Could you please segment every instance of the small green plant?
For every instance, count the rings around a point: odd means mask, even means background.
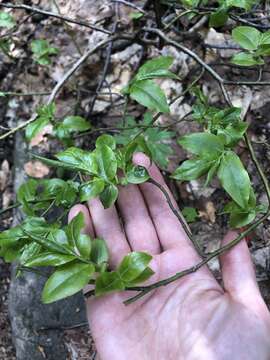
[[[182,211],[183,216],[184,216],[186,221],[189,223],[191,223],[195,222],[198,217],[198,213],[196,209],[192,207],[184,207]]]
[[[36,62],[40,65],[50,65],[51,63],[51,57],[57,55],[59,51],[56,47],[54,47],[50,46],[47,40],[46,40],[40,39],[42,40],[33,40],[31,43],[31,49],[33,53],[33,57]]]
[[[229,12],[232,8],[241,9],[248,11],[257,3],[257,0],[219,0],[219,5],[218,9],[211,14],[209,20],[209,26],[214,27],[220,27],[226,24],[226,23],[229,18]]]
[[[15,22],[13,18],[9,13],[5,12],[0,12],[0,27],[2,27],[10,29],[14,27],[16,23]]]
[[[160,57],[149,61],[141,67],[136,75],[129,85],[123,89],[123,94],[129,94],[130,97],[149,109],[155,111],[159,111],[163,113],[169,113],[169,107],[164,93],[160,87],[156,83],[151,80],[153,79],[160,78],[164,78],[179,79],[176,75],[168,70],[171,65],[173,61],[173,57]]]
[[[264,61],[263,57],[270,55],[270,31],[262,33],[257,29],[252,27],[246,26],[240,26],[233,29],[232,34],[234,41],[238,43],[245,51],[236,54],[232,59],[232,63],[237,65],[246,66],[263,65]]]
[[[193,107],[193,118],[200,123],[204,125],[205,131],[200,133],[194,133],[181,138],[177,141],[184,149],[193,154],[193,158],[185,161],[181,165],[172,176],[175,179],[182,181],[190,181],[206,175],[206,186],[216,174],[224,190],[229,194],[233,201],[228,204],[224,211],[230,214],[230,224],[234,227],[241,227],[253,221],[257,213],[262,211],[261,207],[256,206],[256,200],[249,176],[240,159],[234,150],[239,141],[241,140],[246,132],[248,125],[240,119],[241,109],[233,107],[225,109],[219,109],[208,105],[207,100],[197,88],[195,91],[198,97],[197,101]]]

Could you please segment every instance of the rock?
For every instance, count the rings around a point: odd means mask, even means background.
[[[16,356],[17,360],[66,360],[68,357],[68,350],[65,345],[62,328],[75,325],[86,321],[84,301],[82,294],[77,295],[69,298],[49,305],[45,305],[41,303],[41,292],[46,278],[37,274],[28,272],[24,272],[22,276],[16,278],[16,263],[12,267],[12,274],[9,295],[9,311],[14,343],[16,350]],[[26,160],[26,147],[21,134],[17,133],[16,139],[14,159],[15,173],[14,186],[16,191],[21,184],[25,179],[25,174],[23,170],[23,165]],[[22,215],[18,210],[14,217],[14,221],[13,226],[17,225]]]

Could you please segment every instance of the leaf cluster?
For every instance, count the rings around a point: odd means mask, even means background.
[[[167,102],[165,94],[158,84],[153,81],[153,79],[165,78],[169,78],[179,80],[178,76],[168,70],[172,64],[173,58],[169,56],[162,56],[148,61],[143,65],[140,68],[135,76],[128,85],[122,91],[123,94],[128,95],[133,99],[150,110],[165,113],[169,113],[170,111],[169,106]]]
[[[185,161],[176,169],[172,176],[175,179],[182,181],[190,181],[206,175],[206,186],[216,174],[221,184],[224,189],[233,200],[225,207],[225,212],[230,214],[230,224],[234,227],[241,227],[253,221],[257,213],[263,209],[256,206],[256,200],[249,176],[238,155],[234,152],[234,148],[243,137],[247,129],[247,124],[240,119],[241,109],[233,107],[230,107],[222,110],[208,105],[207,100],[199,90],[195,90],[198,97],[197,103],[193,106],[193,115],[194,119],[204,125],[205,132],[193,133],[182,137],[177,141],[184,149],[193,154],[192,158]]]
[[[50,65],[51,63],[51,57],[58,54],[59,51],[58,48],[51,46],[47,40],[43,39],[36,39],[31,42],[31,49],[33,53],[33,58],[38,64],[43,65]]]
[[[240,26],[235,28],[232,32],[232,36],[235,42],[239,44],[245,51],[235,54],[232,59],[232,63],[242,66],[248,66],[263,65],[264,61],[263,57],[270,55],[270,31],[262,33],[258,29],[248,26]]]
[[[102,295],[112,291],[123,290],[128,287],[146,280],[154,273],[148,266],[151,259],[150,255],[138,252],[132,252],[125,256],[118,268],[114,271],[109,271],[108,267],[109,257],[109,253],[104,239],[94,238],[81,232],[84,226],[84,218],[82,213],[78,213],[69,224],[60,230],[58,223],[48,224],[44,218],[29,217],[20,225],[9,230],[5,231],[0,234],[0,255],[4,257],[6,261],[18,260],[19,264],[31,269],[37,267],[45,267],[49,266],[55,268],[52,274],[48,279],[44,287],[42,295],[42,299],[44,303],[50,303],[65,298],[74,294],[83,289],[87,284],[92,283],[95,285],[95,292],[96,296]]]
[[[174,132],[165,129],[161,129],[157,126],[150,126],[153,122],[153,118],[150,113],[146,113],[143,118],[143,119],[139,124],[135,121],[134,117],[128,116],[125,120],[125,125],[127,129],[123,129],[120,134],[115,136],[116,143],[120,145],[127,145],[130,141],[130,139],[135,138],[138,133],[140,133],[140,127],[144,126],[147,128],[138,136],[136,141],[137,145],[136,151],[142,151],[148,153],[153,161],[162,168],[166,168],[168,164],[168,157],[174,153],[170,145],[165,142],[170,139],[174,136]]]

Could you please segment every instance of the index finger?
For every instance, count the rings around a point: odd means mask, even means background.
[[[199,260],[199,256],[193,246],[179,221],[170,208],[163,193],[154,185],[150,183],[144,183],[139,185],[147,205],[158,235],[161,244],[164,250],[166,250],[180,246],[184,256],[189,256],[192,261]],[[134,154],[133,160],[135,164],[143,166],[148,170],[150,177],[163,186],[171,200],[174,207],[179,211],[177,204],[165,182],[163,177],[156,165],[150,162],[149,158],[145,155],[141,153]]]

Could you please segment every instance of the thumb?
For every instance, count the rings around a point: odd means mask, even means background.
[[[221,255],[220,262],[224,287],[225,289],[233,298],[245,303],[255,300],[256,301],[258,300],[257,296],[259,293],[254,267],[248,247],[244,238],[235,246],[231,249],[225,253]],[[230,231],[223,240],[222,245],[225,245],[232,241],[238,235],[236,232]]]

